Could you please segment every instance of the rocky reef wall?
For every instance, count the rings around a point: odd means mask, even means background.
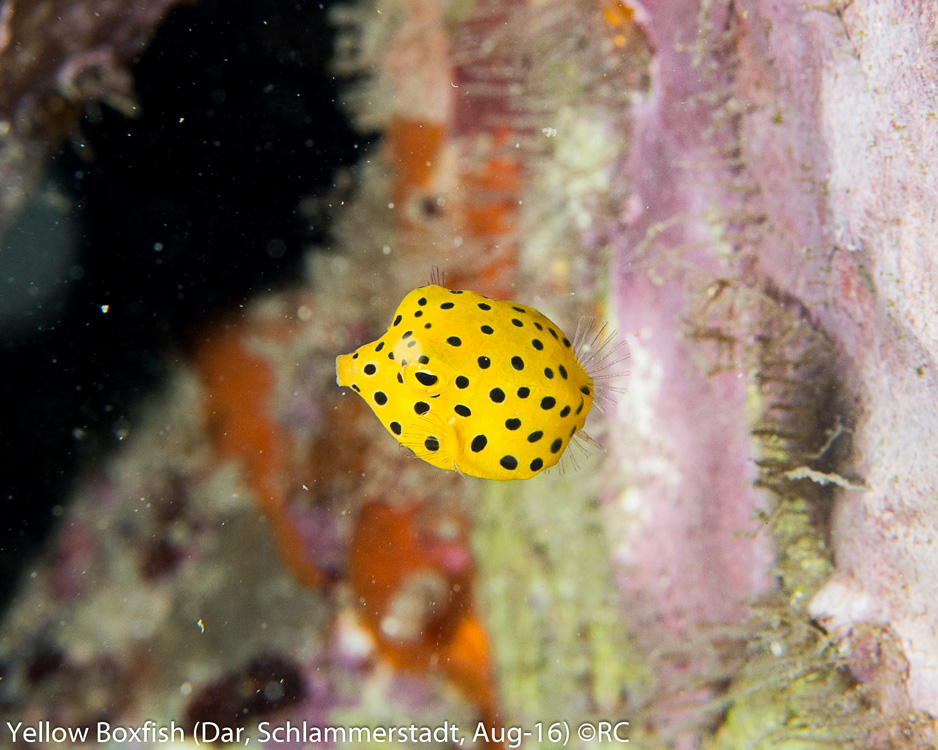
[[[511,744],[503,728],[527,729],[524,746],[617,744],[617,738],[565,737],[547,730],[629,721],[629,740],[651,747],[920,747],[932,742],[938,709],[936,428],[935,148],[937,16],[932,5],[861,2],[808,6],[762,2],[459,2],[367,0],[335,9],[337,74],[349,77],[344,102],[359,129],[381,135],[336,198],[332,244],[311,250],[308,277],[204,331],[121,455],[76,490],[51,552],[26,580],[1,630],[3,715],[53,718],[61,723],[177,721],[190,733],[201,719],[257,732],[261,721],[338,726],[459,723],[475,745]],[[561,469],[525,482],[491,482],[439,471],[402,452],[353,393],[334,386],[333,358],[381,335],[403,294],[426,281],[438,265],[450,286],[535,305],[570,333],[581,316],[608,317],[631,352],[587,428],[604,449],[570,450]],[[112,665],[114,681],[86,688],[99,664]]]

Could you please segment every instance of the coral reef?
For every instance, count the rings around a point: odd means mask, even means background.
[[[358,485],[362,467],[353,451],[346,463],[327,460],[322,442],[344,418],[354,431],[360,426],[333,385],[334,374],[317,366],[336,329],[313,324],[301,297],[262,301],[237,328],[225,323],[202,339],[199,357],[155,401],[119,459],[88,480],[63,517],[54,552],[34,570],[3,624],[3,715],[15,723],[31,716],[65,727],[136,726],[149,719],[164,727],[174,721],[191,738],[199,723],[260,732],[260,727],[380,726],[388,722],[438,725],[448,720],[466,726],[492,703],[485,639],[473,614],[470,557],[457,510],[440,502],[416,515],[400,504],[420,500],[416,487],[402,488],[390,474]],[[308,324],[293,338],[283,334],[287,309]],[[429,670],[447,674],[462,694],[442,683],[407,676]],[[444,494],[446,485],[431,473],[419,484],[427,494]],[[296,390],[281,377],[289,372],[303,383]],[[375,588],[375,576],[389,574],[396,579]],[[407,459],[388,450],[387,467]],[[345,492],[342,482],[352,482],[365,492]],[[276,403],[280,386],[288,388],[283,404]],[[351,433],[341,443],[352,445],[358,439]]]
[[[70,202],[58,185],[44,179],[52,158],[67,139],[91,159],[80,132],[81,117],[99,112],[102,103],[131,117],[137,114],[129,65],[144,51],[163,18],[179,0],[149,0],[141,3],[124,0],[8,0],[0,10],[0,239],[3,243],[0,270],[5,280],[4,301],[0,309],[0,329],[6,334],[26,335],[36,325],[51,324],[66,305],[62,287],[77,280],[82,271],[76,269],[80,232],[72,215]]]
[[[340,30],[336,71],[355,78],[344,101],[359,128],[383,134],[356,170],[357,186],[336,217],[331,250],[311,252],[308,279],[206,329],[190,343],[192,353],[121,455],[78,487],[52,551],[27,580],[0,633],[0,712],[67,723],[211,720],[251,731],[305,721],[315,726],[484,725],[474,745],[509,744],[504,728],[525,728],[525,747],[619,745],[616,737],[556,736],[547,725],[629,721],[629,740],[650,747],[921,747],[934,742],[938,702],[935,614],[936,413],[933,179],[935,9],[869,1],[815,7],[699,0],[439,3],[432,0],[363,1],[333,11]],[[534,305],[569,330],[580,315],[605,314],[620,328],[632,353],[627,391],[587,427],[609,451],[570,452],[562,466],[526,482],[496,483],[436,470],[398,448],[357,397],[334,387],[334,356],[377,338],[403,295],[427,280],[433,265],[444,269],[449,284]]]
[[[935,710],[932,688],[929,595],[935,572],[912,577],[934,550],[919,531],[934,525],[934,461],[918,449],[932,441],[930,352],[925,310],[934,298],[928,267],[931,237],[903,246],[901,231],[915,231],[915,215],[930,211],[929,174],[919,153],[933,146],[926,136],[913,147],[883,113],[895,110],[897,101],[916,102],[905,117],[927,120],[934,96],[887,48],[917,59],[934,57],[927,41],[935,26],[932,12],[861,3],[811,8],[765,4],[667,3],[647,6],[661,69],[655,99],[635,113],[635,147],[626,178],[633,180],[635,213],[621,229],[618,281],[621,320],[645,329],[633,351],[634,391],[655,382],[647,441],[633,455],[661,454],[659,440],[669,435],[670,491],[642,493],[659,507],[633,534],[646,540],[664,518],[661,499],[668,496],[694,540],[686,506],[677,504],[691,492],[713,500],[737,497],[758,465],[757,485],[770,491],[768,507],[744,499],[741,507],[763,508],[776,523],[775,555],[783,589],[796,598],[774,618],[807,620],[806,608],[832,635],[813,652],[828,654],[812,674],[828,674],[873,648],[876,667],[847,670],[875,687],[872,709],[862,701],[828,699],[834,713],[819,716],[803,704],[777,713],[792,725],[844,727],[849,716],[859,728],[856,736],[809,732],[808,740],[877,744],[888,734],[897,742],[927,742]],[[692,619],[710,619],[734,599],[723,594],[704,602],[697,591],[740,579],[722,572],[719,553],[706,555],[712,570],[673,575],[685,559],[682,549],[662,560],[675,603],[694,603]],[[645,583],[640,577],[649,566],[629,545],[629,585],[644,593],[656,587],[653,566]],[[705,369],[716,373],[694,389],[682,373],[703,344]],[[670,447],[686,436],[724,446],[720,454]],[[704,400],[710,407],[704,426],[683,416]],[[813,330],[828,344],[802,352],[805,331]],[[663,361],[681,375],[677,392],[660,371]],[[721,313],[700,319],[701,300],[714,300]],[[904,184],[902,199],[879,179],[883,173]],[[760,331],[745,320],[769,313],[772,327]],[[829,676],[824,689],[845,695],[850,687]],[[706,455],[716,476],[687,462]],[[908,31],[901,44],[880,32],[888,28]],[[903,292],[896,296],[895,263],[902,264]],[[806,411],[804,399],[813,392],[826,399]],[[758,461],[731,466],[726,460],[755,454]],[[875,729],[857,718],[882,711]],[[826,544],[832,544],[837,572],[825,583],[832,558]],[[751,429],[757,441],[750,450],[739,443]],[[883,76],[905,82],[903,86],[876,86]],[[672,544],[676,535],[670,523],[658,531]],[[766,400],[765,387],[792,392]],[[903,404],[921,405],[914,419]],[[746,528],[741,511],[737,509],[736,528]],[[725,523],[729,509],[720,505],[717,515]],[[729,571],[739,558],[736,553],[724,564]],[[899,160],[910,169],[892,170]]]
[[[75,3],[67,0],[7,0],[0,13],[0,171],[3,188],[0,192],[0,234],[4,233],[31,195],[37,191],[47,160],[63,139],[77,136],[78,119],[89,108],[104,103],[133,117],[135,111],[129,62],[141,53],[161,20],[179,0],[154,0],[150,2],[128,2],[124,0],[92,0]]]

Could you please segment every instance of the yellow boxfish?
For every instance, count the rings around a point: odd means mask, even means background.
[[[493,480],[527,479],[556,464],[574,436],[583,427],[594,402],[594,381],[578,360],[572,343],[552,321],[532,307],[508,301],[493,300],[471,291],[452,290],[433,284],[415,289],[403,299],[387,332],[378,340],[336,359],[337,384],[351,387],[364,398],[386,428],[404,445],[425,461],[440,468]]]

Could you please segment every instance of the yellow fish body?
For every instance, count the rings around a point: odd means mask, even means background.
[[[533,308],[513,302],[492,300],[476,293],[429,285],[414,290],[403,299],[385,336],[336,360],[337,383],[357,391],[398,441],[433,466],[478,477],[497,480],[527,479],[556,464],[576,433],[583,428],[594,401],[594,383],[577,358],[570,341],[552,321]]]

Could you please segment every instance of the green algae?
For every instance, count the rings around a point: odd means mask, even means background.
[[[750,615],[735,631],[746,655],[723,695],[725,715],[717,730],[705,740],[706,750],[738,750],[754,748],[802,750],[831,746],[868,747],[884,724],[867,692],[850,676],[833,638],[811,618],[807,604],[834,571],[833,553],[828,541],[830,516],[835,491],[859,485],[836,474],[850,455],[849,416],[836,373],[837,350],[827,336],[812,326],[804,310],[764,292],[726,279],[707,285],[721,290],[717,298],[705,292],[689,330],[689,339],[710,345],[719,339],[721,350],[711,353],[714,361],[727,360],[750,374],[748,405],[759,473],[755,484],[766,492],[770,508],[763,513],[763,533],[771,534],[775,550],[776,590],[750,603]]]
[[[826,726],[810,727],[803,723],[807,710],[817,710],[830,696],[844,693],[849,687],[838,673],[831,671],[795,680],[776,691],[758,690],[738,700],[714,738],[705,743],[706,750],[754,750],[758,748],[781,748],[785,750],[814,750],[822,746],[830,746],[837,738]],[[803,722],[795,726],[799,719]]]
[[[555,473],[526,482],[486,483],[476,515],[473,541],[479,572],[481,603],[492,638],[494,661],[503,723],[531,730],[541,721],[546,735],[526,738],[525,747],[552,747],[562,745],[547,739],[546,728],[555,721],[566,721],[574,734],[567,747],[585,747],[574,735],[581,722],[630,720],[630,711],[650,693],[652,676],[647,659],[623,623],[598,494],[584,472],[562,475]]]

